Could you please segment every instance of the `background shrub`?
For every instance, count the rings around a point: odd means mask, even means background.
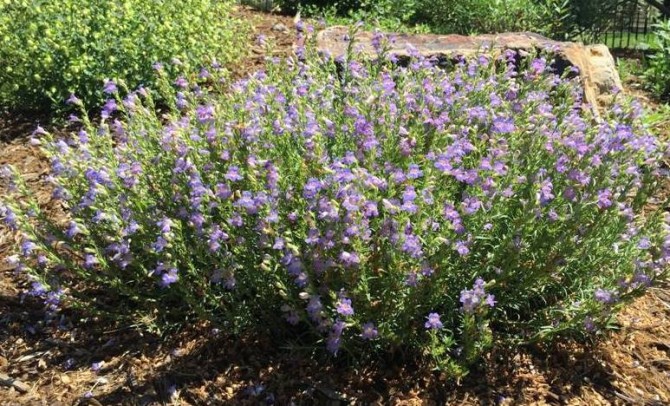
[[[74,92],[89,105],[99,104],[102,99],[101,85],[105,79],[124,80],[131,88],[153,81],[152,64],[177,58],[181,63],[175,70],[183,71],[197,67],[207,59],[216,58],[223,64],[238,58],[242,48],[233,42],[245,30],[230,15],[230,1],[206,0],[163,1],[145,0],[127,0],[104,2],[93,2],[85,0],[18,0],[0,3],[0,108],[37,109],[61,108],[65,99]]]
[[[652,48],[654,51],[648,58],[646,62],[647,67],[644,74],[644,78],[647,88],[653,92],[658,97],[664,99],[670,99],[670,19],[660,23],[655,26]]]
[[[569,33],[574,34],[577,18],[569,13],[581,11],[571,6],[571,0],[420,0],[403,1],[383,0],[379,1],[361,0],[334,1],[330,0],[297,1],[287,0],[276,3],[283,10],[289,12],[301,10],[307,15],[314,16],[324,15],[330,23],[341,23],[344,17],[348,22],[365,21],[383,29],[398,31],[428,31],[445,34],[478,34],[517,31],[532,31],[563,40]],[[585,20],[584,16],[579,21]]]
[[[435,32],[444,33],[476,34],[523,31],[531,31],[550,36],[557,34],[555,28],[561,21],[563,10],[562,6],[565,2],[550,0],[444,0],[438,1],[424,0],[417,0],[416,20],[425,21]]]
[[[211,319],[229,329],[266,329],[298,335],[308,344],[320,343],[332,353],[409,348],[432,357],[437,366],[457,376],[494,342],[519,343],[596,331],[610,322],[614,312],[666,273],[670,247],[667,219],[645,205],[668,174],[660,165],[667,148],[641,124],[639,105],[618,102],[599,121],[583,108],[579,84],[551,72],[551,59],[530,57],[519,71],[515,52],[460,61],[447,71],[416,55],[406,67],[397,67],[379,45],[379,58],[371,62],[350,54],[339,62],[298,49],[299,58],[270,64],[266,70],[214,92],[183,78],[169,97],[169,83],[160,82],[173,108],[158,116],[153,104],[154,93],[144,88],[126,95],[117,93],[105,104],[101,122],[94,126],[83,119],[86,127],[68,140],[56,140],[38,130],[52,164],[53,195],[67,207],[72,218],[57,222],[46,217],[17,176],[10,176],[14,191],[0,211],[6,224],[17,231],[23,242],[9,262],[35,279],[32,295],[43,296],[54,309],[63,301],[119,317],[146,315],[180,321],[192,316]]]

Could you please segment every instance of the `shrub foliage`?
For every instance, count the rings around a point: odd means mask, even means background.
[[[234,83],[220,82],[215,69],[202,74],[215,91],[182,78],[177,82],[169,113],[159,114],[154,107],[155,92],[144,88],[124,95],[113,89],[99,124],[89,124],[70,139],[38,138],[51,160],[54,194],[69,210],[71,218],[64,222],[52,221],[30,197],[19,176],[11,176],[14,193],[3,205],[2,218],[24,238],[12,264],[35,278],[33,294],[43,296],[54,309],[60,300],[121,315],[136,312],[172,317],[194,314],[232,328],[268,327],[310,336],[332,352],[408,347],[421,351],[450,373],[458,374],[496,340],[519,342],[549,339],[558,335],[596,331],[607,324],[616,310],[664,274],[670,247],[667,226],[658,212],[643,208],[666,174],[659,164],[667,148],[641,125],[639,105],[619,102],[600,120],[583,107],[579,84],[552,72],[549,56],[528,57],[518,69],[514,51],[457,61],[448,71],[416,54],[404,68],[393,64],[397,57],[385,54],[383,38],[377,36],[378,57],[368,60],[352,52],[337,61],[299,48],[297,58],[269,63],[266,70]],[[117,299],[113,307],[101,305],[100,293]]]
[[[244,29],[230,17],[230,1],[212,0],[155,1],[151,0],[127,0],[107,2],[94,2],[83,0],[14,0],[0,3],[0,107],[24,109],[38,109],[59,108],[72,91],[90,105],[99,104],[102,99],[101,86],[105,79],[123,80],[133,87],[152,82],[152,63],[168,62],[176,57],[182,64],[175,69],[182,70],[199,66],[205,58],[216,57],[221,62],[233,61],[240,51],[233,41]]]
[[[564,0],[442,0],[438,1],[424,0],[418,0],[416,13],[417,21],[428,21],[434,32],[444,33],[475,34],[527,31],[537,32],[551,37],[562,33],[562,19],[566,17],[567,5]]]
[[[656,24],[654,34],[652,46],[655,50],[649,57],[646,63],[647,67],[644,74],[644,78],[647,88],[653,92],[658,97],[662,99],[670,100],[670,18],[667,21]]]
[[[285,10],[293,11],[301,8],[309,15],[326,14],[329,21],[336,22],[346,19],[355,22],[360,20],[372,23],[377,27],[397,31],[429,31],[442,34],[478,34],[519,31],[533,31],[556,39],[565,39],[568,29],[572,30],[572,26],[567,26],[575,23],[570,6],[570,0],[411,0],[405,1],[383,0],[359,0],[337,1],[325,0],[303,1],[282,0],[276,3]]]

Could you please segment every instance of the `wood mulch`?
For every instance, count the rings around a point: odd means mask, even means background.
[[[178,332],[163,337],[126,326],[105,325],[85,315],[69,310],[64,311],[62,320],[46,321],[43,307],[21,293],[25,283],[3,263],[17,237],[0,225],[0,405],[116,405],[305,404],[334,405],[357,404],[432,405],[450,404],[607,405],[670,405],[670,285],[653,288],[618,316],[619,330],[590,345],[562,342],[543,348],[499,349],[489,354],[479,367],[461,382],[448,382],[439,374],[415,365],[378,359],[361,366],[348,365],[309,357],[296,348],[280,348],[266,337],[236,336],[214,330],[206,323],[191,325]],[[48,164],[37,148],[29,145],[26,138],[35,126],[30,118],[0,117],[0,165],[12,164],[23,174],[42,206],[54,213],[59,212],[41,181],[48,173]],[[293,18],[257,13],[240,7],[236,13],[256,26],[254,35],[263,34],[275,43],[276,57],[291,53]],[[261,66],[265,55],[260,48],[252,47],[250,57],[236,70],[239,75]],[[100,370],[92,371],[93,362],[102,362]],[[6,193],[6,185],[0,183],[0,193]],[[286,33],[278,23],[289,29]]]

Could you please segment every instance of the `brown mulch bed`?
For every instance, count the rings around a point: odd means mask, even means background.
[[[198,405],[221,404],[394,404],[398,405],[485,404],[559,404],[582,405],[633,404],[659,405],[670,404],[670,286],[653,288],[618,316],[620,329],[595,344],[559,343],[545,348],[499,349],[489,354],[479,367],[461,382],[448,382],[439,374],[407,362],[377,359],[358,366],[311,358],[298,348],[279,347],[267,337],[239,336],[214,331],[206,322],[187,326],[180,331],[164,336],[144,332],[130,326],[104,324],[83,313],[65,310],[63,319],[46,321],[43,306],[22,294],[25,282],[15,276],[3,261],[17,238],[0,225],[0,405],[58,405],[177,404]],[[27,136],[35,126],[28,118],[0,117],[0,165],[12,164],[23,174],[42,206],[54,213],[58,213],[41,181],[48,174],[48,166],[38,149],[27,144]],[[262,33],[276,44],[274,57],[291,53],[293,18],[258,13],[239,8],[238,15],[252,22],[257,34]],[[260,48],[252,47],[250,56],[235,69],[237,76],[261,66],[266,56]],[[92,362],[105,362],[97,373],[91,369]],[[7,377],[20,381],[24,385],[12,386]],[[290,31],[277,30],[279,22]],[[83,397],[90,390],[93,398]],[[0,184],[0,193],[5,193],[4,185]]]

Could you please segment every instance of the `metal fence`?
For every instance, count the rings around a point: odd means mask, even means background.
[[[622,2],[601,33],[597,36],[596,41],[603,43],[614,49],[645,49],[648,45],[652,35],[654,24],[660,21],[662,14],[659,9],[653,6],[644,0],[630,0]]]

